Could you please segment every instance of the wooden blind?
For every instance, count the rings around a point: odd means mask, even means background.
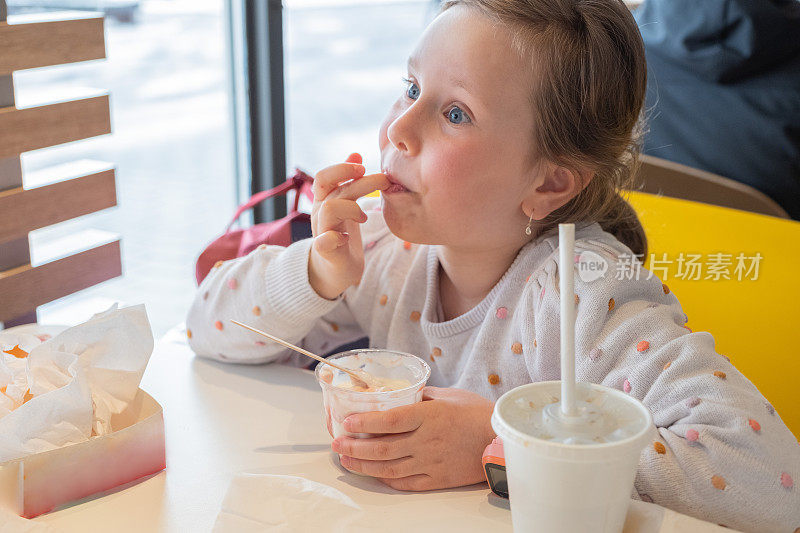
[[[0,321],[4,327],[36,321],[36,307],[120,275],[121,275],[120,242],[115,238],[98,246],[87,242],[81,251],[33,265],[28,235],[31,231],[117,205],[114,166],[92,162],[74,166],[73,173],[54,172],[47,185],[26,187],[20,159],[21,153],[111,133],[109,95],[103,94],[18,108],[12,73],[16,71],[105,58],[104,22],[102,17],[94,15],[66,16],[55,14],[7,18],[5,0],[0,0]]]

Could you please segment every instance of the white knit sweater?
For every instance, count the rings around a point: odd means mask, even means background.
[[[303,240],[288,247],[266,246],[214,268],[201,285],[187,319],[189,342],[196,354],[228,362],[261,363],[274,361],[306,366],[308,360],[228,322],[233,317],[320,354],[357,339],[368,336],[370,345],[413,353],[426,359],[432,368],[429,385],[470,389],[493,401],[511,388],[531,382],[560,379],[560,343],[557,234],[541,236],[524,247],[502,278],[477,307],[452,320],[440,321],[437,247],[405,243],[390,233],[379,210],[370,210],[362,231],[365,253],[365,270],[361,283],[333,301],[319,297],[309,284],[307,266],[311,240]],[[800,487],[794,487],[793,477],[800,480],[800,446],[769,403],[725,357],[716,353],[711,333],[690,331],[683,325],[688,321],[676,297],[660,281],[637,264],[638,278],[615,273],[631,251],[595,223],[576,229],[576,255],[589,251],[607,260],[607,274],[591,282],[575,276],[577,313],[576,332],[576,379],[623,390],[643,402],[651,411],[660,437],[642,452],[634,487],[641,498],[695,517],[745,531],[777,531],[795,533],[800,526]]]

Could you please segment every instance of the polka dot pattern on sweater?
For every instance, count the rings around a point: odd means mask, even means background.
[[[753,419],[748,419],[748,423],[754,432],[760,432],[761,428],[761,426],[757,421]]]
[[[656,453],[661,454],[661,455],[666,454],[666,449],[663,443],[657,441],[653,443],[653,447],[656,452]]]
[[[412,313],[411,311],[410,317],[409,317],[412,322],[417,322],[419,321],[421,317],[421,313],[418,311],[413,311]]]
[[[780,479],[781,485],[785,488],[790,490],[793,486],[793,480],[791,476],[786,472],[782,472]]]
[[[726,379],[726,373],[721,371],[715,371],[714,370],[713,375],[721,379]]]
[[[697,430],[693,429],[688,429],[685,435],[687,440],[691,442],[695,442],[699,439],[699,434]]]
[[[511,351],[515,354],[519,355],[523,353],[523,348],[521,343],[517,342],[514,342],[511,347]]]
[[[261,308],[258,306],[254,306],[252,309],[252,314],[256,316],[260,316],[261,314]]]
[[[650,345],[648,341],[641,341],[637,344],[636,348],[638,352],[643,352],[649,349]]]
[[[499,307],[496,312],[496,317],[499,319],[506,319],[508,315],[508,311],[506,307]]]
[[[629,392],[633,389],[632,388],[631,384],[627,378],[623,380],[623,391],[626,393],[631,393]]]
[[[379,303],[381,306],[385,306],[388,301],[388,295],[384,294],[380,296]]]
[[[216,321],[215,324],[214,323],[216,329],[221,331],[223,329],[223,325],[221,321]]]
[[[231,278],[227,280],[227,285],[229,289],[234,290],[238,288],[238,282],[235,278]]]
[[[410,242],[406,241],[404,241],[403,244],[404,249],[406,250],[410,250],[412,246]]]
[[[608,303],[608,309],[609,311],[613,311],[615,307],[615,302],[614,298],[611,298]]]
[[[725,490],[725,489],[727,485],[725,480],[721,476],[715,475],[711,477],[711,483],[714,488],[721,490]]]
[[[497,385],[500,383],[500,379],[498,375],[496,374],[490,374],[488,377],[488,382],[492,385]]]

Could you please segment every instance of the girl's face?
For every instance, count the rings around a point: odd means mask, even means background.
[[[406,85],[381,126],[379,140],[383,172],[397,185],[382,194],[384,216],[391,231],[400,238],[414,243],[437,244],[469,250],[477,250],[521,245],[525,243],[524,229],[528,219],[522,208],[523,200],[533,192],[535,172],[529,163],[532,146],[533,110],[528,99],[530,92],[529,69],[512,50],[507,31],[467,7],[455,6],[438,16],[425,31],[410,59]]]

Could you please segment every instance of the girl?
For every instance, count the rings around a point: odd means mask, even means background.
[[[376,477],[399,490],[430,490],[482,482],[481,453],[494,436],[489,422],[494,400],[510,389],[528,382],[559,379],[559,298],[575,299],[577,379],[620,389],[640,399],[652,412],[660,436],[642,454],[635,485],[639,498],[741,530],[795,531],[800,525],[800,496],[791,479],[800,472],[798,443],[757,389],[715,350],[712,335],[687,331],[681,306],[665,285],[634,262],[632,275],[616,275],[622,265],[647,250],[643,229],[618,191],[629,184],[636,152],[636,127],[645,94],[646,70],[642,43],[633,18],[621,0],[451,0],[429,26],[409,60],[406,84],[379,131],[382,173],[367,175],[357,154],[316,174],[312,215],[313,237],[285,247],[267,246],[217,267],[203,282],[187,319],[189,342],[197,354],[227,361],[254,363],[276,361],[307,365],[307,360],[228,322],[230,318],[245,321],[319,353],[368,335],[371,345],[417,354],[427,359],[433,369],[423,403],[387,411],[352,415],[343,422],[348,431],[386,434],[372,439],[336,438],[331,445],[347,468]],[[609,265],[605,275],[591,282],[576,278],[576,295],[558,294],[557,223],[576,222],[576,254],[593,253]],[[380,188],[383,208],[364,211],[355,200]]]

